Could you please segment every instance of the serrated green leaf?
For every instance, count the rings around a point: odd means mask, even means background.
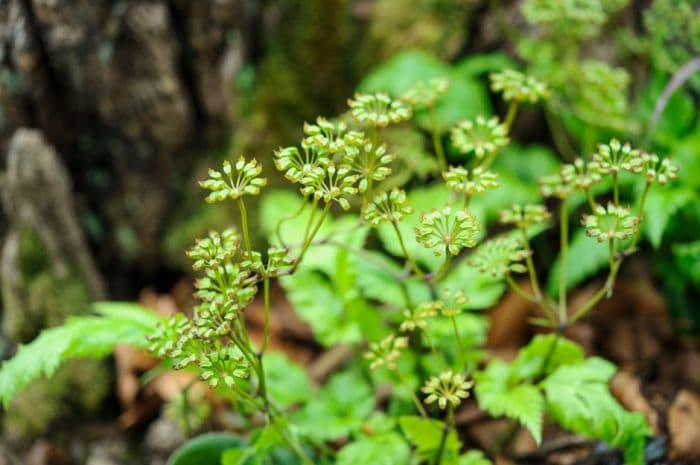
[[[512,377],[510,367],[505,362],[498,360],[493,360],[484,371],[475,374],[475,389],[479,406],[496,417],[503,416],[516,420],[528,429],[535,439],[537,444],[541,444],[541,436],[544,408],[544,400],[539,390],[533,384],[512,384],[508,382]]]
[[[124,344],[136,347],[145,347],[147,343],[146,336],[154,331],[157,324],[162,318],[151,310],[132,303],[120,302],[100,302],[93,307],[99,315],[79,316],[69,318],[64,325],[45,330],[33,341],[25,345],[21,345],[13,358],[3,363],[0,369],[0,399],[7,409],[14,394],[41,376],[50,377],[64,361],[79,358],[100,358],[110,353],[116,344]]]
[[[500,279],[495,278],[487,273],[483,273],[474,267],[469,265],[467,260],[463,259],[453,267],[439,285],[442,288],[449,288],[452,292],[462,289],[468,298],[466,308],[471,309],[482,309],[489,308],[497,302],[506,290],[505,283]]]
[[[404,434],[411,444],[415,445],[419,458],[422,460],[432,462],[439,448],[445,426],[444,422],[438,420],[416,416],[403,416],[399,418],[399,424]],[[443,453],[443,460],[448,460],[456,458],[461,447],[461,444],[453,428],[446,437]]]
[[[649,427],[641,415],[625,411],[610,394],[608,383],[615,372],[615,366],[600,358],[592,357],[577,365],[565,365],[560,367],[541,383],[546,395],[547,411],[565,428],[573,432],[600,439],[615,447],[623,447],[625,454],[625,459],[629,465],[640,465],[644,463],[643,452],[645,439],[650,433]]]
[[[342,448],[338,453],[336,460],[336,465],[357,465],[362,464],[385,465],[403,465],[407,463],[409,459],[409,447],[400,435],[396,433],[385,433],[374,436],[366,437],[353,442]]]
[[[345,304],[330,282],[317,272],[303,269],[299,269],[295,274],[281,278],[280,282],[286,291],[287,297],[292,304],[299,317],[310,325],[318,341],[327,346],[343,343],[354,343],[362,340],[362,333],[358,322],[347,318]]]

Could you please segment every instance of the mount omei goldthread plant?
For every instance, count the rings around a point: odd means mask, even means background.
[[[347,114],[304,124],[300,145],[277,149],[272,163],[297,192],[278,196],[288,203],[264,212],[263,227],[272,245],[266,250],[254,250],[248,202],[267,188],[262,164],[247,155],[224,163],[201,182],[208,203],[232,202],[239,213],[239,227],[212,233],[196,242],[188,254],[198,275],[193,312],[163,319],[132,309],[121,316],[103,309],[101,317],[90,317],[95,333],[103,336],[113,320],[140,328],[123,340],[105,336],[101,348],[125,342],[148,349],[172,369],[191,371],[234,406],[250,423],[245,444],[224,453],[224,463],[274,463],[269,452],[280,448],[293,456],[288,463],[315,464],[381,463],[387,465],[411,463],[474,465],[490,463],[481,451],[465,450],[457,434],[456,411],[471,398],[492,417],[504,417],[526,428],[540,445],[544,420],[553,420],[566,430],[622,448],[628,465],[644,464],[644,444],[651,431],[642,415],[626,411],[612,396],[607,385],[616,368],[602,358],[585,356],[580,346],[564,337],[566,330],[612,294],[623,262],[639,248],[648,192],[668,185],[679,173],[671,160],[612,137],[551,173],[541,173],[541,203],[515,201],[499,214],[502,234],[484,239],[490,219],[484,215],[481,199],[496,196],[507,178],[501,179],[499,157],[506,157],[513,124],[522,106],[543,104],[554,95],[548,82],[519,70],[505,69],[490,76],[492,90],[501,95],[506,111],[502,116],[479,115],[444,128],[436,122],[436,103],[454,84],[448,76],[418,81],[396,97],[386,93],[358,93],[349,101]],[[309,323],[321,344],[350,343],[358,356],[313,395],[302,370],[270,353],[271,281],[279,280],[297,311]],[[520,350],[513,362],[487,358],[478,347],[483,330],[470,289],[473,280],[507,286],[537,307],[539,315],[530,321],[545,331]],[[7,408],[14,393],[42,373],[50,375],[63,358],[89,355],[76,335],[81,319],[46,332],[3,365],[0,375],[0,396]],[[387,141],[391,129],[409,127],[422,111],[430,115],[427,127],[439,171],[428,190],[406,189],[410,182],[393,171],[401,156]],[[572,305],[568,295],[567,264],[570,240],[578,230],[590,237],[590,248],[604,248],[607,258],[607,280],[585,302]],[[524,15],[529,21],[552,27],[551,35],[562,35],[564,27],[586,38],[601,25],[596,8],[581,16],[552,1],[527,1]],[[543,289],[534,258],[533,237],[551,227],[558,229],[559,245],[558,289],[552,296]],[[263,335],[259,344],[253,343],[243,315],[258,296],[262,303]],[[371,385],[388,384],[391,409],[377,407]],[[636,182],[642,191],[633,204],[621,186]],[[455,150],[444,150],[447,138]]]

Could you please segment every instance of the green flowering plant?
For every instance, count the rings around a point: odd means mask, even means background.
[[[512,145],[512,128],[522,104],[540,105],[546,117],[575,109],[578,123],[589,121],[607,98],[611,106],[609,128],[622,130],[624,76],[607,67],[586,63],[574,66],[588,82],[567,93],[558,75],[508,69],[490,74],[490,89],[502,98],[503,114],[475,116],[462,112],[447,125],[438,111],[456,85],[441,71],[394,92],[358,93],[348,102],[350,114],[337,119],[320,117],[305,125],[298,144],[276,149],[271,162],[295,191],[265,193],[259,229],[249,221],[248,202],[268,185],[261,165],[254,158],[225,163],[200,183],[210,203],[232,201],[238,209],[238,226],[210,232],[187,252],[194,264],[196,304],[190,313],[161,318],[148,328],[148,348],[170,368],[189,371],[233,404],[249,426],[247,448],[231,463],[269,463],[271,447],[293,454],[296,464],[348,464],[355,453],[368,463],[427,463],[438,465],[469,463],[472,451],[463,451],[457,432],[456,412],[468,402],[476,402],[482,411],[524,426],[540,444],[544,419],[552,419],[565,429],[624,449],[627,463],[641,465],[648,426],[640,415],[628,412],[611,397],[608,384],[615,367],[601,359],[584,355],[582,348],[565,338],[566,330],[612,294],[622,263],[640,247],[649,192],[672,183],[680,171],[671,160],[612,138],[606,144],[583,146],[562,165],[554,160],[552,173],[541,173],[539,194],[524,150]],[[349,348],[346,369],[313,392],[302,368],[275,358],[270,349],[272,283],[279,283],[300,318],[309,325],[320,346]],[[539,313],[530,321],[547,333],[534,338],[510,363],[483,355],[487,321],[477,310],[494,305],[506,288],[532,303]],[[592,37],[614,8],[603,2],[526,0],[522,9],[526,19],[552,37]],[[607,278],[585,302],[574,304],[569,297],[570,246],[579,231],[589,247],[607,254]],[[549,228],[558,228],[558,261],[550,267],[556,286],[541,286],[547,258],[538,261],[537,235]],[[405,174],[407,151],[430,146],[434,149]],[[260,311],[263,329],[259,339],[248,327],[245,315]],[[402,460],[371,455],[390,443],[396,447]],[[411,117],[419,111],[430,115],[430,126],[414,127]],[[271,244],[256,251],[252,233],[260,229]],[[380,391],[389,408],[384,411],[372,395],[372,385],[389,387]],[[517,189],[507,190],[520,176],[531,178]],[[453,152],[443,150],[443,137],[451,139]]]

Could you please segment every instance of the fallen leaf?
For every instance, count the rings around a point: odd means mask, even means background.
[[[687,390],[682,390],[677,395],[668,413],[668,426],[670,438],[670,451],[669,458],[672,460],[688,460],[700,458],[700,397],[697,395]]]
[[[613,395],[626,409],[638,412],[645,416],[655,435],[659,433],[658,418],[658,414],[643,395],[641,391],[641,384],[640,380],[628,371],[620,370],[616,374],[611,381],[610,389]]]

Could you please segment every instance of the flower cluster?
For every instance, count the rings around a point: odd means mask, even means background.
[[[478,159],[484,158],[487,155],[492,154],[509,143],[508,132],[506,127],[500,123],[497,117],[493,117],[489,119],[479,115],[475,120],[466,120],[459,123],[451,132],[451,141],[455,148],[461,153],[467,155],[473,152]]]
[[[451,318],[459,315],[466,306],[468,301],[467,297],[462,289],[460,289],[453,293],[448,289],[444,289],[442,299],[435,302],[436,307],[440,312],[442,316]]]
[[[198,240],[195,245],[187,254],[190,258],[194,260],[193,269],[198,270],[215,267],[231,260],[239,248],[240,237],[234,228],[228,228],[221,232],[211,231],[206,238]]]
[[[437,402],[440,409],[446,409],[448,405],[453,408],[459,406],[462,400],[469,397],[469,391],[473,385],[473,381],[467,381],[464,375],[447,370],[443,372],[438,376],[434,376],[428,379],[420,390],[427,395],[425,402],[429,404]]]
[[[551,218],[551,215],[545,206],[536,204],[528,204],[524,205],[516,204],[509,209],[505,210],[500,213],[500,222],[504,224],[511,224],[523,230],[533,225],[539,224],[543,224]]]
[[[343,121],[334,124],[323,117],[318,117],[315,124],[305,123],[303,131],[306,136],[302,142],[302,146],[313,147],[331,155],[342,152],[348,147],[359,145],[363,138],[363,134],[358,131],[347,131],[347,124]]]
[[[365,140],[360,144],[351,145],[346,148],[343,162],[350,167],[351,172],[357,176],[359,180],[358,187],[359,192],[366,192],[370,181],[383,181],[391,172],[390,165],[395,157],[393,154],[387,153],[385,145],[375,146],[369,140]]]
[[[546,84],[531,76],[512,69],[506,69],[498,73],[490,74],[491,88],[494,92],[500,92],[504,101],[512,101],[533,103],[549,98],[549,91]]]
[[[427,326],[427,320],[437,315],[437,307],[434,302],[429,302],[417,306],[412,309],[405,309],[403,313],[404,319],[399,328],[400,332],[411,332],[417,329],[425,329]]]
[[[527,268],[520,262],[529,256],[529,252],[524,249],[520,241],[514,237],[509,235],[503,235],[487,241],[479,247],[470,259],[469,264],[494,277],[502,277],[512,272],[517,273],[527,272]]]
[[[490,188],[498,188],[497,175],[494,173],[481,167],[477,167],[470,171],[463,167],[456,167],[450,166],[447,172],[443,172],[443,176],[448,188],[456,192],[471,195],[475,193],[481,194]]]
[[[222,172],[209,169],[209,179],[199,182],[202,187],[212,192],[205,198],[207,202],[212,203],[224,200],[228,198],[236,200],[246,195],[258,195],[261,188],[267,184],[267,179],[259,177],[262,171],[262,166],[254,159],[247,162],[242,155],[233,167],[227,160],[223,162]]]
[[[363,219],[375,227],[384,222],[392,222],[396,223],[401,221],[404,216],[412,213],[413,209],[407,205],[406,192],[400,189],[396,188],[388,192],[384,192],[376,196],[372,202],[367,206],[363,212]]]
[[[411,112],[410,107],[400,100],[392,100],[386,93],[365,94],[357,93],[353,99],[348,100],[348,104],[351,110],[352,115],[360,122],[376,127],[385,127],[391,124],[395,124],[407,120],[411,118]]]
[[[396,369],[396,360],[401,356],[401,350],[408,346],[408,339],[405,337],[397,337],[393,335],[389,335],[377,343],[370,343],[368,351],[364,353],[364,357],[370,361],[370,370],[375,370],[380,367],[385,366],[392,370]]]
[[[640,151],[632,148],[629,143],[621,144],[618,140],[613,138],[608,144],[600,144],[596,153],[593,154],[590,169],[601,174],[611,174],[616,175],[623,170],[633,173],[637,173],[641,172],[644,162]]]
[[[445,78],[433,78],[427,81],[422,80],[417,82],[407,91],[401,96],[402,100],[407,102],[414,107],[421,108],[430,107],[434,105],[437,99],[449,89],[450,81]]]
[[[429,213],[423,214],[420,219],[420,226],[415,228],[417,240],[425,247],[434,249],[434,253],[438,256],[448,252],[453,255],[458,255],[461,249],[475,246],[480,226],[475,216],[467,210],[459,210],[453,213],[450,206],[446,205],[440,209],[436,209]]]
[[[664,185],[668,182],[676,179],[678,174],[679,168],[668,158],[660,159],[657,154],[642,153],[643,166],[642,170],[646,178],[647,183],[651,184],[655,181],[660,185]]]
[[[629,209],[609,203],[607,208],[599,205],[595,208],[592,214],[584,216],[582,222],[586,230],[587,235],[594,238],[599,242],[604,242],[611,241],[615,239],[624,240],[632,236],[638,230],[638,218],[630,213]]]
[[[577,158],[573,163],[564,165],[561,170],[561,177],[562,181],[582,191],[586,191],[592,187],[595,184],[601,181],[602,177],[601,172],[597,165],[593,163],[586,164],[583,159]]]

